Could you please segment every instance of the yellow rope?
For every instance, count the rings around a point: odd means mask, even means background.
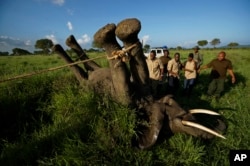
[[[72,63],[56,67],[42,70],[30,73],[28,73],[12,77],[7,79],[1,80],[0,79],[0,83],[1,83],[14,80],[22,78],[29,77],[35,75],[42,74],[40,73],[45,73],[51,71],[57,70],[62,68],[75,65],[81,63],[83,63],[94,60],[106,57],[111,60],[120,57],[121,57],[123,60],[126,53],[127,52],[133,48],[138,44],[138,42],[134,44],[127,48],[123,50],[115,51],[112,53],[113,57],[107,57],[106,55],[93,58],[81,61],[79,61]]]
[[[83,63],[94,60],[106,57],[106,55],[101,56],[97,57],[94,58],[81,61],[79,61],[72,63],[56,67],[42,70],[30,73],[22,74],[23,75],[14,76],[14,77],[2,80],[0,80],[0,83],[14,80],[21,78],[29,77],[35,75],[42,74],[40,73],[45,73],[51,71],[57,70],[62,68],[75,65],[81,63]]]
[[[136,43],[123,50],[113,51],[112,54],[114,56],[110,57],[107,57],[109,60],[116,59],[120,57],[121,59],[122,57],[122,61],[130,60],[129,59],[129,57],[126,57],[126,53],[133,48],[137,46],[139,42]]]

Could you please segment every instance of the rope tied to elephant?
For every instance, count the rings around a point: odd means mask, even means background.
[[[31,73],[27,73],[20,75],[5,79],[1,80],[0,79],[0,83],[1,83],[14,80],[22,78],[30,77],[31,76],[40,74],[45,73],[51,71],[57,70],[62,68],[69,67],[82,63],[83,63],[94,60],[102,58],[105,58],[106,56],[107,55],[103,55],[101,56],[100,56],[93,58],[85,60],[79,61],[72,63],[56,67],[51,68],[38,71],[33,72]]]
[[[57,70],[63,68],[73,66],[78,64],[87,62],[102,58],[107,57],[107,55],[104,55],[93,58],[84,60],[77,61],[73,63],[68,64],[56,67],[51,68],[38,71],[33,72],[31,73],[27,73],[20,75],[19,75],[9,78],[1,80],[0,79],[0,83],[1,83],[18,79],[29,77],[31,76],[40,74],[45,73],[51,71]],[[122,60],[126,60],[127,56],[126,53],[132,49],[132,48],[136,47],[139,42],[136,43],[123,50],[115,51],[111,54],[113,55],[112,57],[108,57],[108,59],[113,59],[122,58]],[[114,66],[116,67],[118,64],[118,63]]]
[[[117,59],[121,58],[122,61],[125,62],[129,61],[130,59],[129,55],[127,54],[132,48],[136,47],[139,43],[139,41],[135,43],[134,44],[124,49],[115,51],[112,52],[112,57],[107,57],[108,60]]]
[[[118,59],[121,59],[121,61],[116,62],[114,66],[114,68],[118,68],[116,67],[122,62],[126,62],[130,60],[130,54],[126,54],[133,48],[136,47],[139,43],[139,41],[130,46],[126,48],[121,50],[113,51],[112,54],[113,56],[112,57],[108,57],[107,55],[107,59],[109,60]]]

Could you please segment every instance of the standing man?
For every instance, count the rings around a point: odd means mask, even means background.
[[[168,82],[170,93],[170,94],[174,94],[177,90],[179,87],[179,81],[180,75],[179,77],[179,72],[182,67],[180,60],[180,55],[177,51],[177,53],[175,53],[174,58],[169,61],[168,64],[168,68],[167,66],[168,71],[169,79],[168,77]]]
[[[200,48],[197,46],[195,46],[194,49],[194,60],[197,64],[197,71],[203,63],[203,55],[199,52]]]
[[[153,94],[153,96],[157,96],[158,95],[157,88],[160,80],[162,80],[163,74],[163,70],[164,68],[162,63],[160,59],[156,58],[156,52],[151,50],[150,55],[146,60],[149,72],[149,76],[151,81],[151,86]]]
[[[167,78],[168,71],[167,68],[168,63],[171,59],[171,57],[169,55],[169,49],[168,51],[165,47],[163,51],[164,55],[160,57],[160,59],[164,67],[163,76],[164,74],[163,79],[164,82]]]
[[[194,61],[195,61],[197,65],[196,64],[197,70],[198,71],[200,68],[200,67],[203,63],[203,55],[199,52],[200,48],[197,46],[195,46],[194,49]],[[196,79],[196,82],[198,82],[199,78],[199,74],[197,71]]]
[[[196,63],[193,59],[194,56],[193,53],[190,53],[188,56],[188,60],[185,62],[183,68],[184,66],[184,77],[185,75],[184,84],[184,95],[190,96],[193,88],[194,86],[195,81],[196,77]]]
[[[209,95],[213,95],[218,99],[220,96],[222,91],[224,91],[224,85],[226,77],[227,71],[230,75],[232,80],[233,85],[234,84],[236,80],[235,77],[233,70],[231,61],[225,58],[226,57],[226,53],[224,51],[220,51],[217,57],[218,58],[211,61],[211,62],[204,66],[201,66],[199,70],[199,72],[204,69],[211,68],[212,68],[211,73],[212,80],[209,85],[208,88],[207,94]]]

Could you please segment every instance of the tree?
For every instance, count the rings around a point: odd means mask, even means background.
[[[208,43],[208,41],[206,40],[201,40],[197,42],[198,45],[202,47],[207,45]]]
[[[32,54],[28,51],[20,48],[14,48],[13,50],[12,48],[13,55],[29,55]]]
[[[231,48],[239,46],[240,45],[236,42],[232,42],[227,45],[227,46]]]
[[[176,48],[177,50],[181,50],[184,49],[180,46],[177,46]]]
[[[216,38],[214,39],[209,43],[213,46],[214,46],[215,49],[215,46],[221,43],[220,40],[221,39]]]
[[[37,40],[35,46],[36,49],[42,49],[44,54],[49,54],[50,50],[53,45],[53,44],[52,40],[48,39],[39,39],[41,40]]]
[[[143,52],[148,52],[150,48],[150,45],[149,44],[145,44],[143,50],[145,51]]]
[[[0,56],[8,56],[9,54],[9,52],[0,52]]]

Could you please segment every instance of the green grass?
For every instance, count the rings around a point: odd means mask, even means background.
[[[158,143],[148,150],[139,150],[134,147],[132,141],[135,136],[136,118],[135,111],[118,104],[107,97],[101,97],[85,88],[80,86],[75,78],[68,68],[58,70],[26,78],[0,83],[0,147],[1,151],[0,160],[0,165],[200,165],[205,166],[216,165],[229,165],[229,150],[234,149],[250,149],[250,132],[249,128],[250,120],[249,110],[250,92],[250,67],[248,63],[250,59],[250,50],[244,49],[226,50],[227,56],[233,63],[237,81],[236,85],[231,85],[229,76],[227,81],[225,93],[218,102],[205,96],[208,80],[209,70],[203,70],[200,76],[201,80],[194,90],[194,95],[188,99],[178,95],[177,100],[184,109],[197,108],[202,108],[215,110],[223,115],[228,126],[225,134],[226,140],[219,139],[205,140],[182,134],[177,134]],[[65,64],[58,56],[34,56],[0,57],[0,80],[19,75],[62,65]],[[218,50],[200,50],[204,55],[205,64],[217,56]],[[181,61],[185,60],[190,50],[181,50]],[[98,60],[99,65],[108,66],[107,60]],[[99,56],[91,53],[90,57]],[[175,51],[171,50],[171,56]]]

